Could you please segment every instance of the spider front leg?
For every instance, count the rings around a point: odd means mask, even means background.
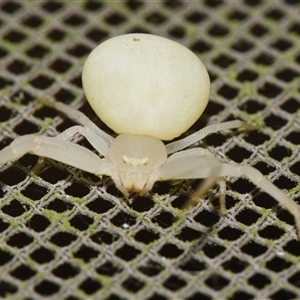
[[[40,99],[41,102],[47,106],[52,107],[59,111],[63,113],[67,116],[72,119],[83,127],[93,132],[104,141],[107,146],[110,146],[114,138],[102,130],[98,127],[86,116],[81,112],[80,111],[75,109],[60,102],[56,102],[48,99]]]
[[[88,127],[84,127],[79,125],[76,125],[69,128],[62,132],[57,136],[55,138],[60,140],[67,141],[78,133],[85,137],[92,146],[96,149],[99,154],[105,157],[108,153],[109,149],[109,146],[104,140]]]
[[[204,182],[200,186],[185,205],[184,208],[194,204],[218,181],[221,165],[220,163],[208,150],[200,148],[194,148],[183,151],[176,153],[169,157],[166,163],[163,167],[160,174],[160,180],[179,179],[194,179],[205,178]],[[224,211],[225,203],[225,194],[223,197],[223,202],[221,203],[222,211]]]
[[[76,125],[69,128],[62,132],[57,136],[52,138],[63,141],[67,141],[78,133],[85,137],[93,147],[97,150],[99,154],[105,157],[107,154],[109,150],[107,143],[103,140],[93,131],[88,127],[84,127],[79,125]],[[39,171],[44,162],[44,157],[39,157],[39,158],[36,164],[33,168],[32,171],[34,174],[38,174]]]
[[[85,137],[93,147],[97,150],[99,154],[105,157],[108,153],[110,145],[114,138],[107,134],[99,128],[81,112],[70,107],[62,103],[43,99],[41,102],[46,105],[54,108],[62,112],[66,115],[73,119],[81,125],[76,125],[69,128],[62,132],[54,138],[61,140],[66,141],[70,139],[78,133]],[[44,161],[44,157],[40,157],[37,162],[32,171],[35,175],[38,172]]]
[[[249,130],[257,129],[258,127],[257,126],[253,126],[239,120],[233,120],[235,121],[230,121],[222,123],[217,124],[209,125],[202,129],[184,138],[174,142],[167,144],[166,147],[167,153],[170,154],[185,148],[201,140],[211,133],[215,133],[224,130],[232,129],[236,128],[243,127]]]
[[[73,143],[50,137],[30,135],[26,135],[18,138],[9,145],[0,151],[0,165],[10,161],[15,161],[27,153],[30,152],[37,155],[50,158],[88,172],[98,175],[107,175],[107,170],[106,165],[102,159],[90,150]]]

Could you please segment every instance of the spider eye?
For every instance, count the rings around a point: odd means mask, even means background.
[[[125,155],[124,154],[122,158],[124,163],[129,165],[131,166],[135,166],[135,167],[147,165],[148,161],[149,163],[149,158],[147,157],[134,157]]]

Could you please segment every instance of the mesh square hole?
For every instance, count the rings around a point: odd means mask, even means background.
[[[250,241],[241,247],[242,252],[243,252],[253,257],[257,257],[265,253],[268,249],[269,248],[265,246],[257,243],[253,241]]]
[[[50,51],[51,50],[41,45],[38,45],[38,44],[29,48],[26,52],[27,56],[31,58],[41,59],[45,57]]]
[[[136,293],[142,289],[145,285],[145,283],[138,279],[132,276],[131,276],[124,281],[123,280],[122,286],[128,291],[132,293]]]
[[[168,289],[172,291],[177,291],[184,287],[187,284],[186,281],[179,277],[175,275],[173,275],[168,278],[168,279],[164,281],[163,286]]]
[[[102,245],[100,244],[105,244],[110,245],[115,242],[119,240],[119,236],[115,233],[112,233],[108,231],[102,230],[100,230],[91,236],[91,240],[96,243]]]
[[[27,234],[23,232],[18,232],[9,237],[8,241],[7,239],[7,244],[13,247],[19,248],[20,249],[25,247],[32,243],[34,240],[34,238]]]
[[[28,280],[29,279],[33,277],[37,272],[28,266],[27,266],[23,264],[21,265],[20,265],[10,272],[11,275],[16,278],[22,281]]]
[[[139,255],[140,255],[141,251],[132,246],[125,244],[123,246],[118,249],[115,253],[115,255],[124,260],[128,262],[134,259]]]
[[[232,257],[224,262],[223,264],[222,262],[222,268],[223,266],[224,270],[229,271],[233,273],[237,274],[243,271],[247,268],[249,264],[248,263],[244,261],[239,259],[239,258],[232,256],[234,257]]]
[[[49,220],[45,217],[41,215],[35,214],[30,219],[26,224],[26,226],[30,229],[34,230],[36,232],[42,232],[46,230],[50,225],[51,224]]]
[[[96,199],[86,204],[86,206],[89,210],[98,214],[102,214],[110,211],[115,205],[111,202],[102,198],[96,198]]]
[[[298,295],[291,291],[290,291],[287,289],[281,288],[283,289],[280,289],[274,293],[270,295],[270,298],[273,299],[296,299],[296,298]]]
[[[39,264],[42,264],[51,262],[55,257],[55,253],[51,250],[48,249],[44,247],[41,247],[31,252],[30,257]]]
[[[13,200],[6,205],[5,205],[1,208],[2,212],[12,217],[16,217],[20,216],[29,210],[31,208],[27,205],[21,204],[20,202],[16,200]]]
[[[258,289],[262,289],[264,288],[271,283],[271,280],[266,275],[259,273],[255,273],[255,274],[251,276],[248,280],[248,283]]]
[[[138,268],[139,271],[144,274],[150,277],[156,276],[164,270],[164,267],[160,264],[157,262],[152,260],[148,260],[147,262]]]
[[[114,262],[115,263],[108,261],[106,262],[100,266],[96,268],[97,273],[101,274],[101,275],[113,277],[116,274],[122,272],[122,268]]]
[[[44,296],[49,296],[53,295],[59,291],[60,287],[59,285],[51,281],[47,280],[43,280],[37,285],[36,285],[34,289],[39,295]]]
[[[64,23],[67,25],[75,27],[79,26],[85,23],[86,21],[86,19],[81,15],[74,13],[70,15],[64,19]]]
[[[184,251],[184,250],[179,248],[177,245],[169,243],[165,243],[167,244],[163,245],[159,251],[159,254],[165,258],[174,259],[180,256]]]
[[[51,242],[56,245],[60,247],[64,247],[68,246],[74,241],[78,238],[78,237],[73,234],[65,232],[59,232],[52,235],[52,237],[50,239]]]
[[[205,284],[215,291],[219,291],[226,287],[230,282],[228,279],[218,274],[213,274],[205,280]]]
[[[13,14],[20,10],[22,7],[23,6],[19,3],[15,2],[6,2],[2,3],[0,10],[8,14]]]
[[[77,275],[78,275],[80,271],[78,268],[67,262],[61,264],[51,271],[56,276],[65,280],[68,279],[73,278]]]
[[[135,237],[134,237],[136,241],[141,242],[145,244],[149,244],[152,243],[158,239],[159,239],[160,235],[161,234],[157,233],[150,229],[141,229],[143,230],[139,230],[136,234]]]
[[[201,272],[208,268],[207,267],[205,263],[200,261],[193,258],[185,262],[180,264],[180,269],[192,275],[196,275]]]
[[[86,278],[79,286],[79,290],[80,288],[85,294],[90,295],[94,294],[95,293],[100,289],[102,288],[102,286],[100,282],[98,280],[90,278]]]
[[[89,262],[94,259],[98,257],[99,253],[100,252],[90,247],[83,245],[75,252],[74,251],[74,256],[75,258],[79,258],[85,262]]]
[[[11,30],[5,34],[4,33],[3,39],[13,44],[18,44],[22,42],[26,39],[26,34],[18,30]]]
[[[5,298],[9,295],[14,294],[18,291],[18,287],[15,285],[5,280],[0,280],[0,285],[1,287],[0,292],[0,296]]]

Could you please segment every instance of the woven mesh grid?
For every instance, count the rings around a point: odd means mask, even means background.
[[[227,215],[221,217],[218,205],[218,189],[213,189],[199,204],[186,211],[186,219],[175,219],[179,209],[198,185],[200,181],[180,181],[158,182],[150,193],[144,197],[134,196],[128,204],[109,178],[101,178],[47,159],[37,172],[31,171],[39,158],[28,154],[16,162],[0,166],[0,297],[16,299],[97,299],[300,299],[300,244],[297,239],[293,218],[270,197],[244,178],[227,178]],[[300,6],[298,1],[253,1],[235,2],[210,1],[118,2],[47,2],[43,1],[1,2],[0,7],[0,90],[0,150],[19,136],[30,133],[54,136],[75,123],[56,110],[43,106],[38,100],[46,95],[80,109],[99,126],[112,134],[98,119],[85,101],[80,78],[84,61],[91,50],[107,38],[130,32],[145,32],[164,36],[179,42],[194,51],[201,59],[209,71],[212,81],[211,101],[202,117],[186,134],[190,133],[206,125],[233,119],[239,119],[261,126],[262,130],[250,132],[236,131],[214,134],[206,138],[205,144],[221,161],[253,165],[300,205],[299,183],[300,179],[300,82],[300,24],[299,20]],[[73,141],[91,148],[81,136],[75,136]]]

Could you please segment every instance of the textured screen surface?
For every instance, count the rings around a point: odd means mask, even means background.
[[[16,161],[0,165],[0,298],[13,299],[131,299],[161,300],[166,299],[300,299],[300,248],[293,217],[272,198],[245,178],[227,178],[226,205],[228,214],[221,216],[219,208],[219,189],[214,188],[196,205],[186,210],[183,218],[179,210],[199,184],[199,180],[179,180],[156,183],[152,191],[143,197],[135,196],[127,203],[109,177],[99,177],[45,158],[39,169],[35,167],[39,157],[29,154]],[[27,134],[54,136],[76,123],[54,109],[45,106],[39,101],[47,96],[81,110],[102,129],[114,135],[96,116],[86,101],[81,85],[81,74],[84,61],[93,48],[108,38],[127,33],[138,32],[157,34],[181,43],[193,51],[203,62],[209,72],[212,83],[210,102],[203,115],[185,135],[192,133],[207,125],[237,119],[260,126],[260,130],[251,131],[233,130],[210,135],[200,145],[207,148],[222,161],[234,164],[246,164],[255,167],[296,202],[300,205],[300,20],[300,1],[124,1],[120,2],[50,1],[0,1],[0,150],[18,137]],[[72,141],[91,149],[89,143],[77,134]]]

